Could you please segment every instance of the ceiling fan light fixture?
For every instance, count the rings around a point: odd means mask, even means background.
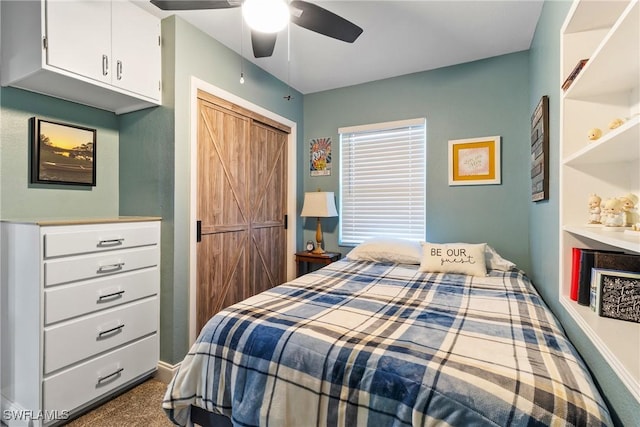
[[[284,29],[288,22],[290,13],[288,6],[284,0],[244,0],[242,7],[242,13],[246,23],[253,30],[265,33],[276,33]]]

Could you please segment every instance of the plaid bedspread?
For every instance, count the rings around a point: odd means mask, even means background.
[[[596,426],[612,424],[607,409],[583,363],[546,306],[521,271],[491,271],[488,277],[422,273],[414,266],[347,261],[343,260],[241,302],[214,316],[200,334],[168,387],[162,406],[171,420],[180,425],[188,425],[191,404],[231,418],[234,426],[304,427],[309,426],[422,426],[438,424],[456,426],[533,426]]]

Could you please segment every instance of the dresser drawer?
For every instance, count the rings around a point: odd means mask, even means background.
[[[44,293],[45,299],[44,311],[45,325],[57,322],[123,304],[159,293],[159,271],[158,266],[144,269],[71,284],[46,289]]]
[[[44,372],[47,374],[86,358],[108,350],[146,335],[157,331],[159,319],[159,309],[158,296],[149,298],[66,322],[50,327],[45,327],[44,336]]]
[[[44,258],[105,251],[158,244],[160,232],[159,223],[129,223],[107,224],[60,227],[49,227],[43,228]]]
[[[44,261],[44,287],[49,286],[111,275],[143,268],[157,266],[159,262],[159,246],[148,246],[146,247],[80,256],[68,257]]]
[[[43,383],[43,405],[45,410],[73,410],[97,398],[110,392],[132,380],[155,369],[158,358],[158,338],[157,334],[125,346],[115,351],[100,356],[67,370],[62,371],[45,379]]]

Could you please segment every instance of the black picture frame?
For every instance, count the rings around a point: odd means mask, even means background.
[[[596,299],[593,304],[596,311],[600,316],[621,320],[640,323],[640,273],[628,271],[594,268],[592,271],[592,285],[594,296]]]
[[[30,120],[32,150],[31,155],[31,184],[56,184],[80,186],[96,186],[96,164],[97,130],[73,124],[59,122],[41,118],[33,117]]]

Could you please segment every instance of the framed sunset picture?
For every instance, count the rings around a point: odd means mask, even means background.
[[[450,140],[448,148],[449,158],[448,172],[449,172],[449,186],[474,185],[482,185],[501,184],[500,136],[491,136],[487,137],[454,140]]]
[[[90,128],[32,117],[30,121],[32,136],[31,182],[39,184],[59,184],[89,186],[96,186],[96,130]]]

